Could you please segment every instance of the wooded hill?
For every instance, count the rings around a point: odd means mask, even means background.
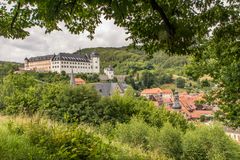
[[[106,67],[110,65],[114,68],[115,74],[129,74],[127,75],[133,74],[139,71],[148,70],[152,71],[153,72],[158,72],[162,71],[167,72],[173,74],[182,74],[182,68],[187,62],[187,56],[170,56],[162,52],[158,52],[154,54],[152,58],[151,58],[144,53],[144,51],[139,50],[131,48],[132,47],[108,48],[99,47],[97,48],[87,48],[76,51],[74,54],[86,54],[94,51],[98,53],[99,53],[101,62],[101,72]]]

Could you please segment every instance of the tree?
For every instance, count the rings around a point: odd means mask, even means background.
[[[42,99],[40,103],[41,106],[39,110],[50,117],[59,120],[69,122],[83,122],[96,124],[99,123],[98,114],[99,109],[97,104],[99,103],[100,97],[97,93],[97,92],[92,86],[88,86],[84,85],[85,86],[72,87],[67,84],[65,84],[61,82],[62,83],[48,84],[46,85],[42,91]]]
[[[141,76],[140,80],[142,84],[143,88],[149,88],[153,85],[155,80],[155,76],[150,72],[148,71],[144,71]]]
[[[239,95],[240,91],[240,82],[239,78],[240,68],[240,41],[236,41],[237,37],[238,37],[240,32],[239,27],[230,25],[224,29],[229,29],[228,37],[216,38],[211,41],[203,47],[202,51],[203,50],[201,58],[195,57],[189,65],[189,73],[194,72],[197,78],[204,75],[208,75],[213,78],[213,83],[217,84],[213,88],[211,92],[208,97],[209,102],[217,105],[220,109],[216,116],[227,124],[236,127],[240,127],[240,99]],[[215,33],[216,34],[221,34],[221,30]]]
[[[175,81],[177,88],[184,88],[185,86],[185,79],[184,79],[180,77],[175,80]]]
[[[101,15],[106,19],[113,18],[118,26],[125,27],[130,34],[129,38],[132,39],[134,44],[143,44],[143,48],[147,51],[152,53],[163,48],[173,53],[177,53],[182,54],[191,52],[208,34],[211,31],[208,29],[217,30],[222,27],[225,23],[236,23],[236,20],[239,20],[239,1],[235,0],[229,0],[227,5],[222,1],[203,1],[181,0],[164,1],[162,0],[135,0],[131,1],[103,0],[100,1],[94,0],[89,1],[85,0],[47,0],[43,1],[33,0],[25,0],[21,1],[13,0],[3,0],[1,3],[0,35],[9,38],[23,38],[29,35],[29,32],[25,29],[35,26],[45,27],[47,33],[56,30],[61,30],[58,23],[63,21],[66,27],[71,33],[78,34],[86,30],[90,33],[89,37],[92,38],[97,25],[101,23]],[[11,6],[10,10],[7,8]]]
[[[221,110],[227,113],[224,117],[232,123],[240,125],[239,107],[239,95],[235,94],[239,92],[239,65],[240,5],[240,0],[210,0],[206,1],[176,0],[167,1],[159,0],[126,0],[122,1],[114,0],[47,0],[43,1],[35,0],[2,0],[0,4],[0,35],[9,38],[23,38],[29,35],[27,29],[36,26],[45,27],[47,33],[56,30],[61,30],[59,21],[64,23],[66,28],[72,33],[79,34],[84,31],[88,31],[90,33],[89,37],[92,38],[97,25],[101,24],[101,16],[107,19],[114,19],[115,24],[126,29],[130,35],[129,37],[135,46],[139,46],[151,55],[156,51],[161,49],[166,51],[170,54],[190,54],[195,56],[198,60],[207,60],[206,66],[203,66],[205,74],[212,74],[219,85],[219,90],[215,93],[223,104]],[[231,79],[229,69],[235,73]],[[212,71],[214,66],[217,67],[217,72]]]
[[[10,74],[4,78],[3,83],[1,86],[0,95],[1,95],[0,102],[1,104],[2,102],[2,108],[6,113],[11,114],[16,114],[21,113],[30,114],[30,115],[34,113],[38,110],[38,105],[39,101],[41,98],[41,88],[33,76],[29,76],[28,74],[20,74],[22,75],[14,74]]]
[[[171,74],[162,73],[162,74],[157,77],[156,83],[162,85],[162,84],[171,83],[173,82],[173,79]]]

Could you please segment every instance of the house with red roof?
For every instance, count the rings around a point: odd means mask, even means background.
[[[163,98],[172,98],[173,94],[172,90],[170,89],[162,89],[162,94]]]
[[[75,79],[75,85],[79,85],[86,84],[86,83],[83,79],[79,78],[75,78],[74,81]]]
[[[159,88],[152,88],[150,89],[145,89],[141,92],[141,96],[143,96],[147,98],[149,98],[151,95],[156,96],[160,96],[162,92],[163,91]]]
[[[181,113],[189,120],[198,120],[203,116],[210,118],[213,116],[213,112],[212,107],[207,106],[202,106],[200,107],[196,105],[196,101],[203,100],[203,94],[189,94],[187,93],[179,94],[176,92],[173,96],[172,90],[167,89],[153,88],[151,89],[146,89],[141,92],[141,96],[143,96],[154,102],[158,107],[164,104],[167,110],[172,111],[177,111]]]
[[[202,94],[195,94],[191,95],[187,94],[180,94],[179,98],[178,100],[181,107],[180,108],[178,111],[183,114],[186,118],[186,119],[191,120],[199,120],[203,115],[205,118],[206,119],[211,119],[213,116],[213,112],[212,107],[199,107],[196,105],[196,101],[198,100],[202,100],[203,99]],[[166,106],[167,110],[173,111],[175,110],[174,107],[170,106]],[[176,100],[174,99],[173,104],[173,106]]]

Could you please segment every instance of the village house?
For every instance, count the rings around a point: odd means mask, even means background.
[[[108,66],[110,67],[104,68],[104,72],[105,74],[108,78],[108,80],[113,80],[114,78],[114,71],[112,67],[113,66]]]
[[[154,102],[155,105],[159,107],[163,105],[167,110],[172,111],[177,111],[181,113],[185,116],[186,119],[191,120],[197,120],[201,119],[202,116],[204,116],[204,120],[211,119],[213,115],[213,112],[212,107],[206,105],[202,105],[200,106],[196,105],[196,101],[203,100],[203,94],[192,94],[190,95],[186,92],[179,94],[176,91],[174,95],[171,90],[165,90],[158,88],[153,88],[151,89],[146,89],[141,92],[141,95]]]
[[[155,96],[160,96],[162,94],[162,90],[159,88],[153,88],[149,89],[144,89],[141,93],[140,95],[145,97],[149,99],[149,98],[153,96],[157,97]]]
[[[87,83],[82,79],[80,78],[74,78],[76,86],[77,85],[82,85]]]
[[[91,83],[101,96],[112,96],[115,92],[119,92],[120,95],[123,95],[125,92],[128,86],[128,85],[124,83],[120,83],[106,82],[102,83],[100,82],[98,83]]]

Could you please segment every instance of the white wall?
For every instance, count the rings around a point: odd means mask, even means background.
[[[73,73],[100,73],[99,58],[98,59],[94,59],[89,62],[85,62],[71,61],[62,61],[64,60],[58,61],[52,61],[51,64],[51,70],[52,72],[56,72],[61,73],[63,71],[64,71],[68,74],[70,74],[72,71],[73,69]],[[93,64],[94,63],[96,64]]]

